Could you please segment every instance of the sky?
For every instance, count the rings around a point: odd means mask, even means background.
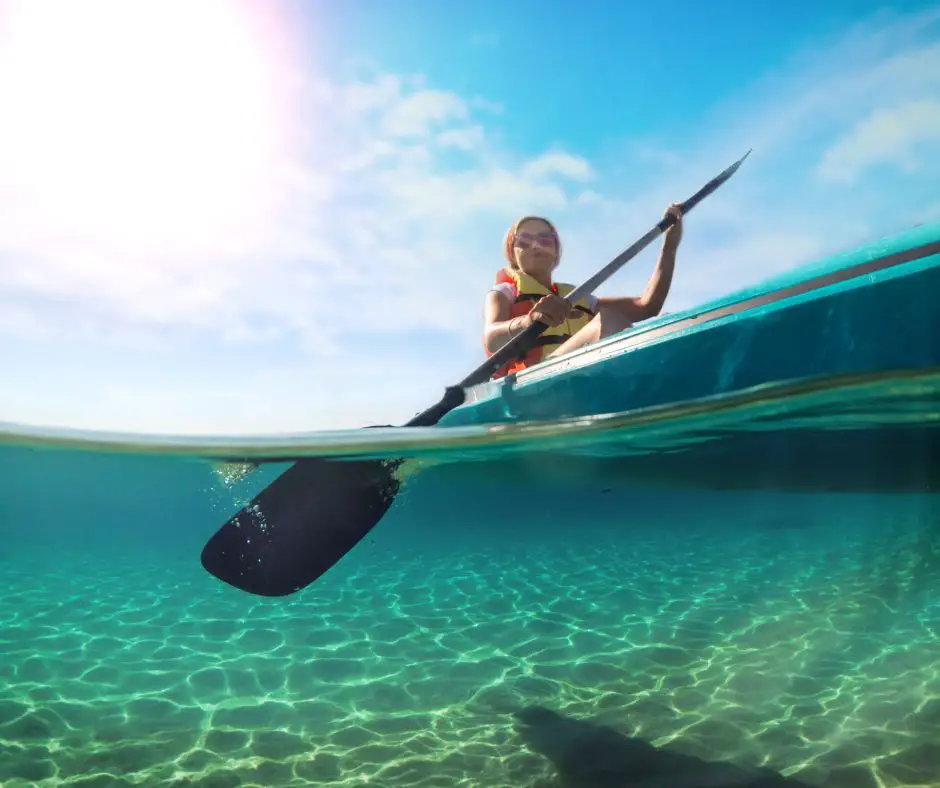
[[[794,2],[788,4],[588,2],[439,3],[428,0],[204,1],[0,0],[0,422],[122,432],[217,435],[295,433],[405,422],[482,362],[483,298],[501,264],[504,232],[520,215],[545,214],[557,224],[565,249],[557,278],[577,285],[659,221],[667,204],[685,199],[750,148],[753,153],[732,181],[688,215],[666,312],[689,308],[844,248],[940,218],[940,3]],[[657,242],[601,287],[600,295],[640,294],[656,263]]]

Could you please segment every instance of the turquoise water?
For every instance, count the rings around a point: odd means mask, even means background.
[[[0,784],[9,786],[455,786],[532,788],[606,786],[940,786],[940,435],[937,431],[940,372],[812,381],[626,414],[522,427],[363,431],[265,440],[187,441],[4,428],[0,451]],[[404,490],[375,530],[320,581],[292,597],[262,600],[223,585],[202,570],[198,556],[208,536],[285,465],[265,465],[241,479],[215,464],[220,458],[280,456],[295,455],[413,456]]]

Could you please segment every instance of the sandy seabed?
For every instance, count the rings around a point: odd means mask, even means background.
[[[0,783],[6,788],[25,786],[342,786],[526,788],[609,786],[794,785],[840,788],[940,785],[940,558],[933,544],[816,539],[811,529],[737,537],[651,537],[628,544],[545,545],[485,552],[366,554],[293,598],[263,601],[222,586],[193,567],[79,559],[58,567],[7,558],[0,565]],[[790,779],[757,775],[763,766]]]

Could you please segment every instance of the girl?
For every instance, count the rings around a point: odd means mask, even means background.
[[[537,345],[522,357],[507,364],[493,375],[494,379],[524,369],[548,358],[564,354],[630,327],[635,323],[659,315],[671,285],[677,249],[682,238],[682,218],[680,206],[673,204],[665,212],[675,214],[677,221],[664,235],[662,250],[656,267],[643,295],[636,297],[598,297],[591,295],[570,305],[565,299],[575,286],[553,281],[553,273],[561,259],[561,243],[555,227],[545,218],[530,216],[518,220],[507,234],[504,251],[509,264],[497,273],[496,284],[486,295],[485,307],[484,344],[487,354],[491,355],[535,321],[546,323],[550,327],[540,335]]]

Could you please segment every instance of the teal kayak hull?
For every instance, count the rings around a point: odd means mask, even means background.
[[[660,317],[557,359],[551,359],[515,375],[469,388],[465,403],[442,417],[439,426],[458,426],[574,418],[613,413],[731,393],[760,385],[827,375],[861,374],[940,367],[940,221],[824,258],[696,308]]]

